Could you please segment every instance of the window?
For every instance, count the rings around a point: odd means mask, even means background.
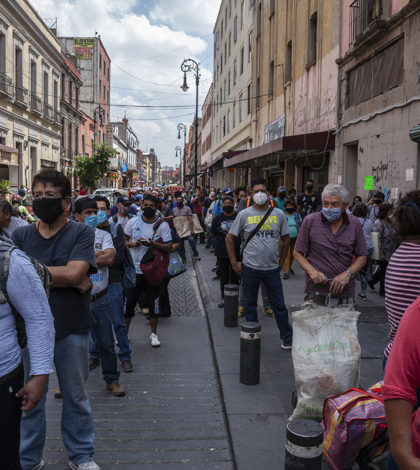
[[[23,84],[23,68],[22,49],[16,46],[15,51],[15,69],[14,73],[15,77],[15,81],[16,93],[17,99],[21,100],[24,99]]]
[[[254,5],[254,0],[249,0],[249,9],[252,9]]]
[[[240,57],[240,74],[242,75],[244,71],[244,47],[241,48]]]
[[[49,97],[49,76],[47,71],[44,71],[43,76],[43,96],[44,106],[46,106],[48,105]]]
[[[236,103],[237,102],[233,103],[232,116],[232,128],[235,128],[236,124]]]
[[[82,156],[85,156],[85,136],[86,135],[82,134]]]
[[[217,65],[217,72],[216,77],[217,75],[217,82],[219,78],[219,65]]]
[[[103,55],[99,54],[99,68],[101,71],[102,67],[102,56]]]
[[[312,65],[316,62],[317,54],[317,11],[311,17],[309,27],[309,33],[308,56],[308,66]]]
[[[69,123],[68,128],[68,157],[71,157],[73,154],[73,131],[72,127],[73,127],[71,123]]]
[[[220,72],[222,75],[223,71],[223,54],[222,52],[220,59]]]
[[[101,95],[102,89],[102,83],[100,79],[99,80],[99,95]]]
[[[234,40],[235,44],[237,40],[237,35],[238,31],[237,26],[238,26],[237,23],[237,16],[235,16],[234,21]]]
[[[71,80],[69,82],[69,86],[68,99],[67,101],[71,104],[72,104],[73,96],[73,84]]]
[[[252,83],[248,85],[248,103],[247,110],[248,114],[251,114],[252,110]]]
[[[230,110],[228,110],[227,115],[227,133],[230,133]]]
[[[229,0],[229,18],[231,18],[232,8],[232,0]]]
[[[292,80],[292,41],[289,41],[287,44],[285,58],[285,81],[286,83]]]
[[[109,83],[110,80],[110,67],[108,67],[107,72],[107,79]]]
[[[6,74],[6,38],[5,34],[0,33],[0,73],[2,74]]]
[[[227,99],[227,82],[225,78],[224,83],[224,101],[228,100]]]
[[[219,50],[220,44],[220,33],[218,30],[216,33],[216,50]]]
[[[237,81],[237,59],[234,60],[233,73],[233,85],[236,85]]]
[[[231,32],[229,32],[229,58],[231,54]]]
[[[252,61],[252,47],[253,35],[252,30],[249,34],[248,43],[248,62],[251,63]]]
[[[228,19],[228,10],[226,5],[225,10],[225,28],[226,30]]]
[[[219,101],[218,92],[216,95],[216,103],[215,101],[216,112],[218,112],[218,107]]]
[[[274,72],[275,70],[274,61],[271,61],[270,65],[269,74],[269,86],[268,92],[272,97],[274,90]]]
[[[262,6],[260,1],[258,8],[257,19],[257,37],[260,37],[261,35],[262,16]]]
[[[260,77],[257,77],[256,90],[256,98],[255,96],[256,104],[256,108],[258,109],[260,106]]]
[[[219,127],[220,126],[216,125],[216,143],[219,139],[219,134],[218,136],[219,132]]]
[[[226,116],[224,116],[223,119],[223,138],[226,134]]]
[[[231,91],[231,73],[229,70],[228,77],[228,95],[230,95]]]
[[[109,107],[110,104],[110,94],[108,89],[107,94],[107,103]]]
[[[76,85],[75,87],[75,106],[78,110],[79,106],[79,89]]]
[[[53,82],[53,104],[54,112],[57,113],[58,109],[58,84],[57,80],[54,79]]]
[[[30,86],[31,102],[33,107],[35,107],[35,103],[37,88],[37,65],[35,61],[36,60],[31,60],[30,63]]]
[[[79,129],[76,125],[75,127],[75,148],[74,152],[76,156],[77,155],[79,154]]]
[[[245,20],[245,0],[243,0],[241,4],[241,30],[244,26]]]
[[[225,64],[226,66],[227,58],[227,42],[225,42],[224,49],[224,56]]]
[[[223,40],[224,23],[224,21],[222,18],[221,25],[221,40]]]
[[[103,95],[105,101],[106,99],[106,88],[104,84],[103,86]]]
[[[242,92],[239,96],[239,123],[242,122],[243,105],[243,96]]]
[[[219,100],[220,98],[219,106],[222,106],[223,97],[222,90],[222,86],[220,89]]]

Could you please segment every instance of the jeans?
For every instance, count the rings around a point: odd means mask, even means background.
[[[128,339],[127,331],[124,319],[124,309],[123,288],[121,283],[110,283],[108,286],[108,290],[110,302],[111,319],[116,338],[118,342],[119,349],[118,356],[120,361],[131,360],[131,352]],[[92,332],[92,338],[93,342],[90,349],[90,357],[98,359],[99,357],[99,350],[96,336],[93,330]]]
[[[214,243],[211,234],[211,228],[210,226],[206,226],[206,243],[209,247],[213,247]]]
[[[220,278],[221,298],[224,299],[224,286],[229,283],[234,284],[239,284],[239,279],[238,275],[234,272],[230,262],[229,258],[218,257],[217,259],[218,261],[219,271],[218,271]]]
[[[284,272],[285,274],[289,274],[292,264],[293,264],[294,258],[293,252],[294,248],[297,238],[291,238],[289,247],[284,263]]]
[[[293,331],[289,321],[288,312],[284,303],[284,299],[282,285],[280,277],[280,270],[276,269],[267,271],[257,270],[243,265],[242,272],[242,279],[244,299],[244,312],[247,322],[258,322],[257,310],[258,292],[261,282],[266,288],[269,301],[274,312],[276,322],[280,332],[280,337],[284,343],[292,344]]]
[[[90,310],[95,319],[95,323],[93,329],[96,338],[99,351],[99,357],[101,361],[102,371],[104,380],[108,385],[119,381],[120,374],[117,365],[117,356],[115,350],[115,346],[111,318],[111,309],[110,305],[109,294],[105,294],[94,302],[90,302]]]
[[[196,241],[192,235],[188,236],[190,237],[183,238],[181,239],[181,243],[178,249],[183,260],[185,263],[186,259],[185,247],[184,243],[187,239],[193,252],[193,257],[197,257],[199,256],[196,245]]]
[[[264,310],[271,309],[271,308],[266,288],[264,284],[262,284],[261,287],[261,293],[263,304],[263,306]],[[243,284],[241,280],[240,284],[239,291],[239,296],[238,300],[239,304],[240,307],[244,305],[244,299]]]
[[[70,335],[56,341],[54,355],[55,367],[62,397],[61,436],[70,460],[77,465],[91,461],[94,453],[93,441],[94,437],[92,414],[86,387],[88,376],[89,333]],[[23,470],[30,470],[42,460],[43,449],[45,444],[46,428],[46,416],[45,411],[46,391],[42,399],[33,410],[23,413],[21,424],[21,436],[20,451],[21,463]],[[22,354],[26,381],[29,377],[29,357],[28,350],[24,349]]]
[[[16,393],[22,388],[23,384],[24,375],[22,366],[12,372],[14,375],[7,380],[4,384],[0,385],[0,413],[1,417],[0,424],[0,453],[1,459],[0,468],[4,470],[20,470],[19,450],[21,410],[22,398],[17,398]]]
[[[370,257],[372,253],[373,249],[372,248],[368,250],[368,258],[366,263],[363,267],[359,272],[359,275],[361,287],[361,291],[362,295],[367,293],[368,281],[371,275],[372,262],[371,261]]]

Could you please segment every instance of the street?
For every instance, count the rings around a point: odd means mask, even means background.
[[[114,398],[106,391],[99,367],[91,372],[88,383],[95,428],[95,460],[103,470],[118,469],[131,470],[143,465],[151,469],[229,469],[252,470],[256,468],[277,469],[284,466],[285,425],[292,411],[291,399],[294,388],[293,368],[290,351],[281,350],[275,320],[262,314],[262,304],[259,309],[262,328],[261,379],[259,385],[247,386],[239,384],[239,328],[224,328],[223,323],[223,309],[216,307],[220,292],[218,281],[212,281],[215,258],[203,245],[198,245],[201,261],[195,261],[195,267],[189,255],[187,272],[171,281],[170,290],[172,317],[161,319],[159,328],[162,345],[158,350],[149,346],[147,321],[139,314],[134,318],[130,334],[135,370],[130,374],[121,374],[120,380],[128,392],[124,398]],[[362,313],[359,320],[359,338],[362,348],[361,385],[367,387],[382,379],[382,357],[387,333],[386,318],[382,299],[377,293],[369,291],[368,300],[358,302],[357,307]],[[48,469],[66,469],[67,457],[60,436],[61,401],[53,397],[57,379],[54,374],[50,380],[47,404],[47,440],[44,455]],[[295,267],[296,275],[283,282],[288,310],[296,309],[303,300],[304,281],[302,272]]]

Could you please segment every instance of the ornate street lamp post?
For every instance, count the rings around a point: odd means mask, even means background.
[[[195,137],[194,141],[195,143],[194,166],[194,188],[198,187],[197,186],[198,166],[198,94],[199,88],[200,70],[199,63],[192,59],[184,59],[181,65],[181,69],[184,73],[184,77],[183,84],[181,88],[185,93],[189,88],[187,84],[187,72],[194,72],[196,87],[196,97],[195,120]]]

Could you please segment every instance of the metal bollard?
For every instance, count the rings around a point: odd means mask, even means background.
[[[255,385],[259,383],[260,371],[261,332],[261,325],[256,322],[246,322],[241,324],[240,341],[240,383],[247,385]]]
[[[285,458],[285,470],[321,470],[322,466],[322,457],[324,433],[321,424],[315,421],[306,419],[296,419],[287,423],[287,434]]]
[[[239,286],[234,284],[226,284],[224,287],[224,327],[236,327],[238,324],[238,313],[237,315],[238,308]]]

